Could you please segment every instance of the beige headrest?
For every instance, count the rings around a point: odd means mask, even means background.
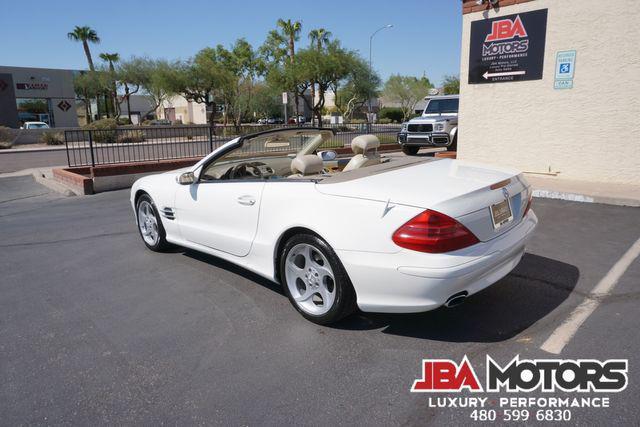
[[[363,154],[369,151],[376,149],[380,146],[380,140],[374,135],[369,134],[365,135],[361,135],[354,138],[351,143],[351,147],[354,154]]]
[[[321,173],[323,169],[323,163],[321,159],[316,155],[301,155],[303,156],[298,156],[293,159],[291,165],[291,170],[294,174],[298,173],[304,175],[312,175]]]

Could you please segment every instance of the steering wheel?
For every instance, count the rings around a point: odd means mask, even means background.
[[[262,174],[261,170],[257,166],[257,164],[251,163],[240,163],[242,164],[235,165],[230,171],[229,175],[229,179],[239,179],[244,178],[248,176],[250,177],[261,178]]]

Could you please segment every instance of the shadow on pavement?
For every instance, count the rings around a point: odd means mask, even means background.
[[[223,269],[238,275],[256,283],[281,295],[284,295],[282,288],[279,284],[273,282],[242,267],[214,256],[188,249],[176,247],[175,252],[181,252],[186,256],[206,263],[217,268]]]
[[[527,253],[519,264],[509,275],[490,287],[470,297],[461,305],[450,309],[442,308],[429,312],[417,314],[377,314],[363,313],[346,319],[334,327],[349,330],[362,330],[383,328],[381,333],[448,342],[497,342],[510,339],[526,329],[558,307],[571,293],[578,281],[580,271],[574,266],[547,258]]]
[[[510,339],[526,329],[558,307],[571,293],[575,287],[579,278],[579,270],[575,266],[540,256],[526,253],[520,263],[509,275],[490,287],[470,297],[461,305],[450,309],[442,308],[429,312],[414,314],[388,314],[358,313],[330,327],[346,330],[361,330],[382,329],[382,333],[424,339],[452,342],[497,342]],[[177,248],[175,252],[180,252],[184,255],[241,276],[284,296],[281,286],[230,262],[199,252]]]

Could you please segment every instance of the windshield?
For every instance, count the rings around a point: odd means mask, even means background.
[[[291,162],[294,157],[312,153],[325,142],[329,141],[334,135],[331,129],[297,128],[269,131],[247,136],[239,140],[237,148],[232,148],[221,156],[205,166],[201,175],[201,179],[208,180],[248,178],[277,179],[291,175]]]
[[[457,113],[459,106],[459,98],[450,98],[448,99],[434,99],[430,100],[427,106],[424,111],[424,114],[432,114],[453,113]]]
[[[31,129],[48,128],[48,125],[44,123],[31,123],[26,126]]]

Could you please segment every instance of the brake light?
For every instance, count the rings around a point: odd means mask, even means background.
[[[392,240],[399,246],[408,249],[422,252],[433,253],[441,253],[448,252],[464,248],[470,246],[479,242],[476,236],[463,225],[454,219],[448,216],[438,212],[430,210],[426,210],[410,220],[398,229],[393,235]]]
[[[530,209],[532,204],[532,200],[533,198],[532,193],[529,197],[528,201],[523,214],[523,219],[527,215]]]

